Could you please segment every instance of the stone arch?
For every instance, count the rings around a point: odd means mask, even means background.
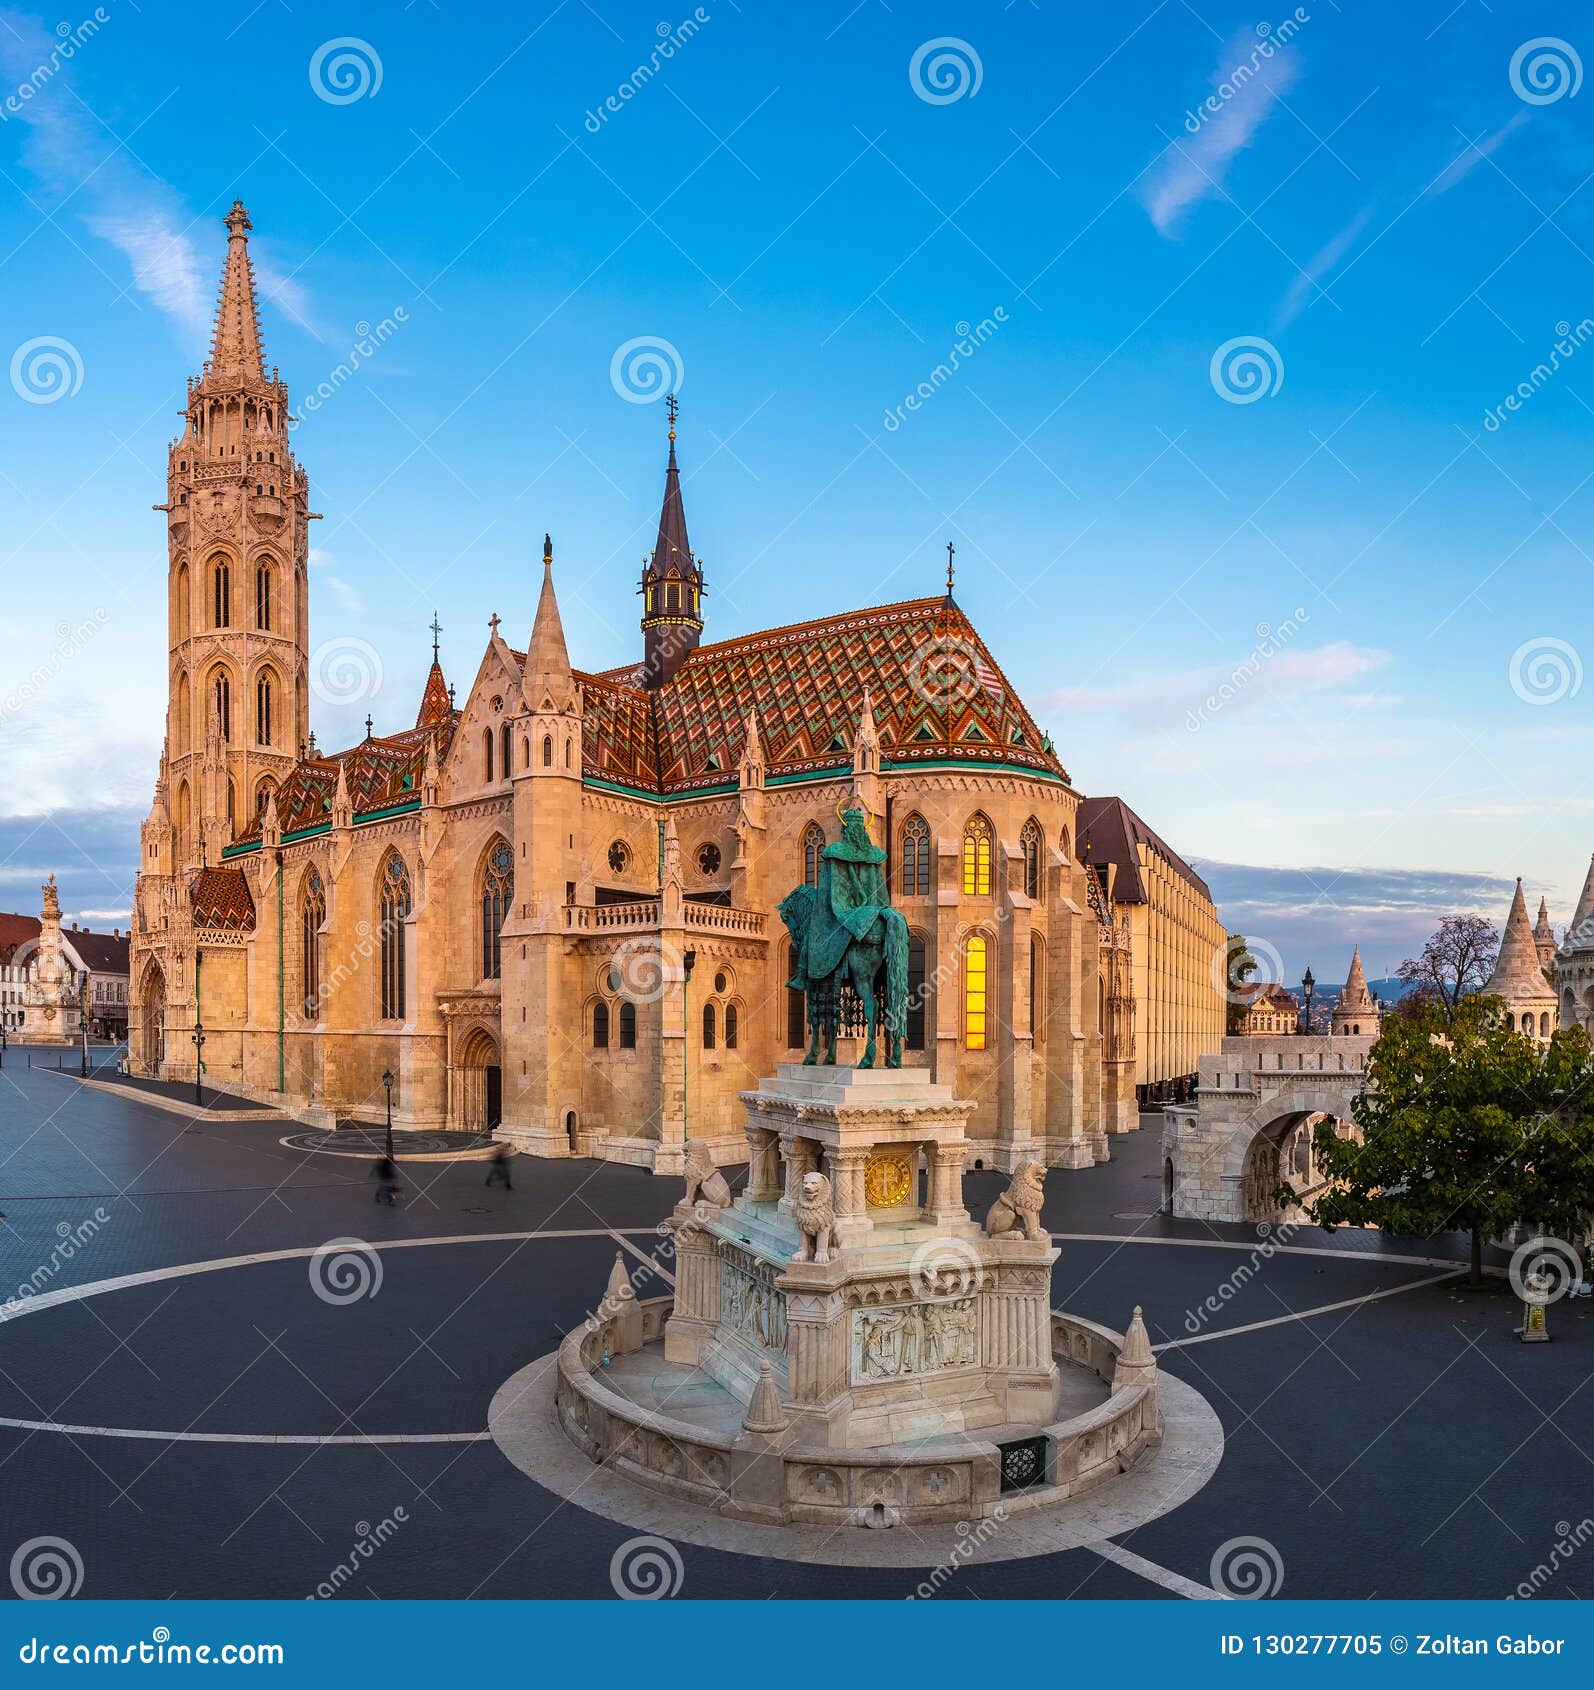
[[[185,640],[190,637],[192,626],[192,588],[189,566],[185,560],[178,568],[175,585],[174,623],[178,640]]]
[[[1231,1128],[1218,1171],[1225,1179],[1236,1183],[1240,1196],[1239,1220],[1279,1220],[1283,1213],[1267,1194],[1283,1175],[1281,1152],[1286,1142],[1310,1116],[1323,1115],[1354,1124],[1354,1097],[1350,1092],[1330,1087],[1315,1087],[1276,1093],[1264,1098]]]
[[[160,1075],[165,1059],[166,996],[164,975],[158,963],[152,958],[144,971],[139,996],[138,1060],[147,1075]]]
[[[457,1046],[458,1054],[450,1072],[450,1123],[456,1130],[489,1131],[500,1125],[502,1108],[502,1069],[498,1040],[485,1024],[475,1024],[460,1039]]]

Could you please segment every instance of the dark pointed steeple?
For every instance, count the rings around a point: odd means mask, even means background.
[[[701,606],[703,575],[688,540],[675,447],[678,405],[673,393],[667,399],[669,449],[664,490],[655,549],[644,570],[640,590],[644,598],[642,625],[645,643],[643,685],[651,691],[667,684],[700,641],[703,624]]]

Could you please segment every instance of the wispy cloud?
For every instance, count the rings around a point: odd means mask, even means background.
[[[1323,277],[1336,268],[1342,259],[1357,242],[1372,214],[1372,206],[1363,209],[1308,261],[1292,282],[1275,316],[1274,328],[1282,328],[1295,319],[1316,294]]]
[[[1498,924],[1504,920],[1515,880],[1498,874],[1373,867],[1277,867],[1194,860],[1193,864],[1207,881],[1227,926],[1278,948],[1284,956],[1287,976],[1293,978],[1308,964],[1329,985],[1343,980],[1353,944],[1359,943],[1370,976],[1390,975],[1404,957],[1416,954],[1443,916],[1475,912]]]
[[[127,291],[147,299],[175,325],[189,349],[202,349],[213,302],[210,262],[202,262],[192,234],[196,221],[175,189],[141,164],[126,137],[102,122],[77,86],[79,67],[98,58],[114,78],[116,15],[64,63],[57,58],[58,38],[41,19],[19,10],[0,9],[0,81],[7,89],[37,80],[40,66],[57,65],[14,116],[25,135],[19,159],[28,177],[28,196],[45,212],[74,219],[93,236],[115,248],[128,265]],[[283,284],[283,306],[302,322],[307,317],[303,298]]]
[[[1175,136],[1146,186],[1143,198],[1155,227],[1164,235],[1173,235],[1189,206],[1220,192],[1225,174],[1236,155],[1250,145],[1258,129],[1296,79],[1301,63],[1291,47],[1265,51],[1252,32],[1240,31],[1225,44],[1213,78],[1214,100],[1222,100],[1217,110],[1202,120],[1194,133]]]
[[[1514,133],[1528,121],[1530,113],[1525,109],[1515,114],[1507,123],[1480,141],[1465,143],[1464,148],[1429,186],[1427,191],[1431,196],[1445,193],[1462,181],[1474,168],[1486,160]]]
[[[1234,666],[1213,665],[1168,673],[1152,673],[1103,687],[1072,687],[1059,690],[1044,701],[1043,711],[1087,710],[1121,716],[1142,727],[1153,728],[1182,722],[1186,711],[1200,707],[1213,692],[1233,680]],[[1334,690],[1389,665],[1389,652],[1336,640],[1316,648],[1283,650],[1264,661],[1226,699],[1223,711],[1237,715],[1283,697],[1305,696]],[[1350,697],[1369,700],[1380,695],[1362,693]],[[1386,694],[1379,701],[1394,702]]]

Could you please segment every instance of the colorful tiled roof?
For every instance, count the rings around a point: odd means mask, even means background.
[[[304,760],[284,779],[276,794],[279,827],[284,835],[330,823],[339,767],[343,765],[351,806],[356,816],[382,811],[419,798],[430,727],[420,726],[394,735],[373,737],[342,753]],[[448,718],[436,728],[439,761],[446,755],[460,716],[450,706]],[[256,815],[237,836],[235,844],[259,843],[263,817]]]
[[[862,610],[699,646],[667,685],[651,692],[640,687],[637,665],[599,673],[573,671],[583,695],[583,775],[662,796],[735,784],[749,710],[756,711],[769,778],[848,769],[864,695],[869,693],[886,767],[911,767],[915,762],[1004,764],[1067,780],[1067,771],[961,610],[942,596]],[[367,740],[347,751],[302,761],[276,792],[279,825],[285,835],[329,823],[341,763],[355,817],[391,808],[419,794],[427,735],[436,729],[441,762],[460,721],[434,664],[416,728]],[[259,842],[262,820],[257,815],[235,841],[241,846]],[[510,652],[523,668],[526,654]]]
[[[191,888],[191,901],[196,925],[238,932],[252,931],[255,926],[255,908],[245,872],[237,867],[204,868],[196,877]]]
[[[1054,752],[961,610],[943,598],[926,598],[854,612],[699,646],[668,685],[648,693],[631,684],[632,669],[581,676],[585,708],[584,773],[671,795],[735,782],[749,709],[756,711],[770,778],[848,768],[864,694],[869,692],[888,767],[963,759],[984,764],[1005,763],[1068,779]]]

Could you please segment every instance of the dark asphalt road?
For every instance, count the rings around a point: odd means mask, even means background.
[[[678,1183],[610,1165],[516,1161],[514,1193],[484,1189],[482,1164],[408,1164],[409,1204],[395,1213],[374,1206],[364,1164],[281,1147],[289,1123],[194,1121],[24,1065],[11,1047],[0,1089],[0,1298],[216,1259],[319,1246],[334,1238],[460,1240],[380,1253],[380,1291],[337,1306],[314,1294],[306,1256],[156,1280],[0,1324],[0,1417],[196,1434],[479,1433],[496,1387],[582,1317],[600,1293],[615,1244],[605,1236],[517,1239],[504,1234],[653,1227],[673,1204]],[[1119,1327],[1140,1302],[1155,1343],[1227,1334],[1162,1352],[1162,1365],[1203,1392],[1223,1421],[1227,1444],[1219,1472],[1195,1498],[1121,1542],[1154,1566],[1206,1584],[1214,1551],[1234,1537],[1263,1537],[1280,1553],[1284,1596],[1501,1596],[1532,1572],[1590,1496],[1590,1305],[1553,1306],[1551,1345],[1516,1344],[1511,1299],[1433,1285],[1295,1320],[1293,1315],[1432,1277],[1438,1270],[1391,1256],[1460,1256],[1460,1240],[1391,1248],[1371,1237],[1303,1231],[1262,1257],[1254,1231],[1147,1218],[1158,1198],[1156,1120],[1096,1170],[1053,1174],[1045,1219],[1056,1232],[1108,1236],[1064,1241],[1053,1302]],[[633,1532],[549,1495],[512,1468],[490,1442],[323,1446],[135,1440],[0,1428],[0,1557],[34,1536],[66,1537],[83,1555],[85,1596],[305,1596],[377,1521],[408,1516],[345,1589],[357,1596],[610,1596],[609,1557]],[[685,1596],[902,1596],[922,1574],[796,1565],[683,1546]],[[1082,1551],[958,1572],[942,1596],[1169,1597],[1157,1582]],[[1594,1552],[1559,1569],[1543,1595],[1594,1595]],[[968,1179],[970,1205],[981,1212],[1003,1181],[985,1173]],[[1198,1313],[1227,1284],[1215,1314]]]

